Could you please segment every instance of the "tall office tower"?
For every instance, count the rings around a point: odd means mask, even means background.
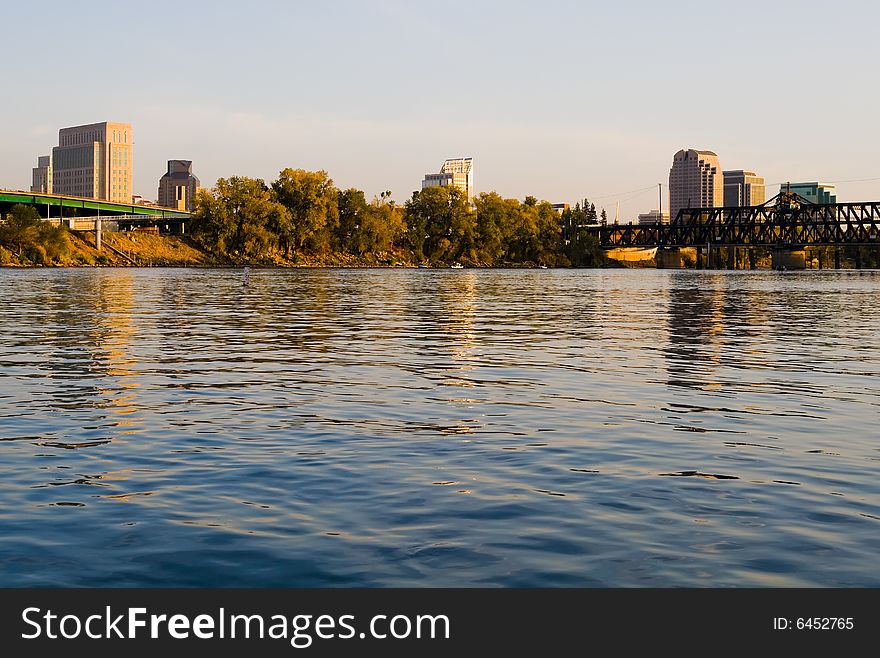
[[[449,159],[444,162],[439,173],[432,173],[426,174],[422,182],[422,189],[435,186],[454,186],[463,192],[470,203],[475,195],[472,158],[460,158],[458,159]]]
[[[731,207],[756,206],[764,203],[766,199],[765,181],[763,177],[759,176],[753,172],[741,170],[723,171],[724,183],[724,207]]]
[[[674,222],[680,208],[721,207],[724,200],[723,173],[720,168],[717,155],[713,152],[690,149],[682,149],[675,154],[669,177],[669,219]]]
[[[193,210],[195,197],[200,185],[199,179],[192,174],[192,161],[184,160],[169,160],[167,173],[159,179],[158,196],[158,206],[190,212]]]
[[[105,122],[60,129],[59,134],[59,144],[52,150],[53,178],[53,193],[91,198],[123,203],[132,203],[132,128],[130,124]]]
[[[32,169],[32,181],[31,192],[50,194],[53,192],[53,174],[51,156],[38,156],[38,166]]]

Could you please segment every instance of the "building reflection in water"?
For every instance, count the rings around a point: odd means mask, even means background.
[[[102,375],[96,384],[97,397],[93,402],[94,407],[106,410],[111,416],[107,418],[109,427],[120,428],[119,434],[130,434],[141,430],[136,426],[142,418],[138,417],[137,391],[140,386],[136,360],[132,351],[137,332],[133,317],[135,286],[132,275],[124,269],[118,269],[89,279],[93,304],[90,312],[93,319],[87,334],[87,342],[94,368]]]
[[[452,279],[440,292],[441,306],[445,311],[446,321],[440,327],[451,340],[450,350],[451,362],[444,384],[469,387],[474,384],[467,379],[467,373],[474,371],[475,326],[477,275],[473,272],[467,271],[458,273]]]
[[[717,390],[722,386],[717,373],[722,365],[724,333],[728,326],[727,290],[721,275],[717,277],[684,277],[672,282],[669,291],[668,320],[669,334],[665,353],[669,385],[704,390]]]

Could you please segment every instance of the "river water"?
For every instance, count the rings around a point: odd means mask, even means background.
[[[240,270],[154,269],[0,270],[0,465],[0,586],[880,586],[880,271],[740,272],[607,270],[253,270],[245,287]]]

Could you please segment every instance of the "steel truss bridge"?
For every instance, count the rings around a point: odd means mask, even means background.
[[[769,247],[779,249],[801,249],[805,247],[880,245],[880,202],[812,204],[801,198],[793,199],[778,195],[763,205],[743,207],[681,209],[669,225],[610,225],[592,229],[598,236],[600,246],[605,249],[666,247],[671,248],[692,247],[713,249],[717,247]]]

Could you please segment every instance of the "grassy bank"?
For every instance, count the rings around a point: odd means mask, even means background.
[[[95,234],[83,233],[62,229],[62,233],[56,234],[50,245],[37,240],[17,249],[15,245],[0,245],[0,265],[15,267],[78,267],[125,266],[202,266],[212,264],[206,254],[192,246],[186,238],[142,233],[105,233],[103,237],[103,248],[99,251],[96,245]]]

